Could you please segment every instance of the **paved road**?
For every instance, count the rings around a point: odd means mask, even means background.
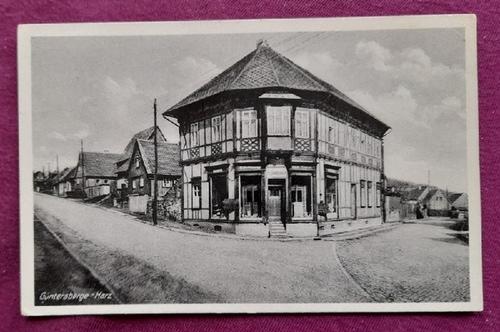
[[[456,238],[453,231],[448,228],[450,221],[430,220],[400,225],[389,232],[356,240],[346,241],[338,244],[337,253],[342,263],[350,275],[377,301],[400,302],[436,302],[469,301],[470,297],[469,274],[469,248],[466,243]]]
[[[91,241],[97,245],[124,252],[146,261],[159,269],[167,272],[207,291],[219,295],[223,302],[254,303],[327,302],[331,303],[364,302],[369,301],[352,283],[342,270],[335,257],[334,242],[313,241],[301,242],[284,242],[243,240],[187,234],[151,226],[138,222],[135,218],[117,212],[42,194],[35,194],[35,209],[59,219],[49,223],[48,228],[57,229],[60,222],[77,233],[84,240]]]

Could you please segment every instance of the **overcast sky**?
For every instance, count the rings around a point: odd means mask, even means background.
[[[212,35],[134,37],[40,37],[32,39],[32,53],[34,168],[40,170],[50,162],[55,169],[55,155],[59,155],[60,168],[76,165],[82,137],[86,151],[105,151],[121,153],[133,134],[153,124],[152,107],[156,97],[160,113],[168,108],[253,50],[258,39],[266,39],[272,48],[336,87],[392,127],[392,132],[385,138],[386,166],[387,176],[427,184],[427,173],[431,171],[431,184],[454,191],[467,191],[465,96],[465,66],[464,31],[460,29],[426,29],[421,30],[364,31],[346,32]],[[159,116],[159,124],[168,141],[178,141],[178,129]]]

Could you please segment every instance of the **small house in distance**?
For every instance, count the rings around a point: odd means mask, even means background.
[[[137,139],[135,143],[131,157],[128,164],[127,175],[129,202],[129,208],[131,212],[139,212],[146,213],[148,199],[154,195],[155,152],[153,141],[147,140]],[[176,143],[158,142],[157,147],[158,164],[157,173],[157,192],[160,197],[165,196],[170,190],[177,190],[177,182],[181,176],[181,168],[179,164],[179,145]]]
[[[468,209],[468,195],[465,193],[451,193],[453,194],[449,194],[449,201],[451,205],[452,206],[458,210],[463,211],[467,211]]]
[[[119,154],[96,152],[84,152],[79,154],[79,159],[76,172],[75,184],[79,190],[84,190],[86,198],[91,198],[108,195],[110,194],[113,186],[115,186],[116,178],[116,161],[123,155]]]
[[[318,78],[272,49],[264,42],[259,42],[255,50],[165,112],[163,116],[176,118],[179,123],[183,192],[182,216],[185,222],[244,235],[267,236],[313,236],[383,223],[383,168],[384,162],[383,139],[391,128],[334,87]],[[225,203],[231,202],[235,209],[222,214]],[[320,203],[328,209],[322,209],[320,216],[318,209]]]
[[[117,193],[118,198],[123,195],[122,191],[127,194],[128,190],[127,174],[129,163],[129,161],[134,149],[135,144],[138,139],[147,140],[153,140],[155,133],[155,127],[153,126],[136,133],[133,136],[125,148],[122,156],[117,160],[116,165],[117,185],[116,183]],[[165,138],[159,127],[156,127],[156,136],[158,142],[166,142]]]

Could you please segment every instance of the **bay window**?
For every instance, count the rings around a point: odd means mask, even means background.
[[[190,129],[190,146],[193,147],[199,146],[199,138],[198,127],[198,123],[196,122],[197,123],[192,123]]]
[[[216,142],[221,141],[221,117],[219,116],[215,116],[217,117],[212,118],[212,142]]]
[[[309,112],[307,111],[301,111],[297,110],[295,113],[295,136],[298,138],[309,138]]]
[[[266,108],[267,114],[267,127],[268,135],[290,135],[290,122],[291,106],[269,106]]]
[[[257,128],[257,111],[255,110],[251,110],[249,111],[243,111],[242,114],[242,118],[241,122],[242,128],[242,138],[258,137],[256,136],[258,135]]]

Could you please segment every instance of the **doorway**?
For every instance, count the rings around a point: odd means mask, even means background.
[[[268,215],[270,219],[277,219],[283,221],[284,209],[285,205],[284,200],[285,202],[284,187],[284,181],[274,180],[270,180],[268,186],[268,203],[267,205]]]

